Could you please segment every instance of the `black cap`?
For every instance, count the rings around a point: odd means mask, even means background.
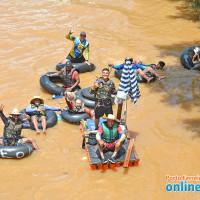
[[[83,31],[79,34],[82,35],[86,36],[86,32]]]
[[[66,66],[70,66],[71,68],[72,64],[71,61],[67,61],[65,65]]]
[[[131,61],[129,62],[133,63],[133,58],[125,57],[125,62],[127,61]]]

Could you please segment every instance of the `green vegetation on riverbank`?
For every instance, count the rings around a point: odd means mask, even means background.
[[[191,6],[195,11],[196,14],[198,14],[199,18],[200,21],[200,0],[189,0]]]
[[[174,16],[172,17],[175,18],[181,18],[194,21],[195,22],[200,22],[200,0],[178,0],[176,1],[180,1],[182,2],[179,7],[178,5],[177,7],[176,7],[179,12]],[[175,0],[171,0],[169,1],[173,1]]]

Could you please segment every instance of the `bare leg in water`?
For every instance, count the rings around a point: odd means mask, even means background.
[[[150,67],[145,68],[143,71],[146,75],[147,72],[149,72],[158,78],[158,80],[164,79],[166,77],[164,76],[159,76],[159,74],[154,70]]]
[[[34,127],[36,131],[36,134],[40,134],[40,132],[38,128],[38,120],[36,116],[32,116],[31,119],[33,123]]]
[[[42,124],[43,132],[43,134],[46,134],[47,133],[46,128],[47,125],[46,118],[45,116],[41,116],[40,120]]]
[[[34,139],[32,138],[23,138],[22,140],[23,144],[26,143],[31,142],[29,143],[33,143],[32,144],[36,151],[37,150],[39,149]]]
[[[147,84],[148,83],[154,78],[152,77],[150,78],[146,76],[146,73],[149,72],[158,78],[158,80],[164,79],[166,77],[164,76],[160,76],[156,73],[157,72],[150,67],[147,67],[147,68],[143,70],[139,69],[138,69],[134,72],[137,73],[142,77],[147,80]]]
[[[148,83],[154,78],[152,77],[150,77],[150,78],[146,76],[146,72],[145,74],[144,70],[138,69],[135,71],[135,73],[140,75],[142,77],[147,80],[147,84]]]

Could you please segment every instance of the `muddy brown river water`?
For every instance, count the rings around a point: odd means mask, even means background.
[[[23,135],[33,137],[40,147],[40,151],[34,153],[30,156],[21,160],[0,160],[0,199],[4,200],[17,199],[45,200],[84,199],[119,199],[123,200],[132,199],[154,200],[161,199],[175,199],[179,200],[192,199],[199,199],[199,192],[167,192],[164,187],[170,182],[165,180],[165,175],[188,175],[195,176],[199,174],[200,166],[199,158],[200,146],[200,121],[199,112],[200,76],[199,72],[184,70],[179,61],[179,56],[182,50],[190,46],[199,45],[200,41],[200,24],[184,11],[185,6],[184,2],[173,0],[134,0],[106,0],[77,0],[73,1],[63,0],[29,1],[15,0],[11,1],[1,0],[0,5],[1,14],[0,21],[0,57],[1,61],[0,86],[0,103],[6,105],[4,111],[6,115],[16,106],[20,110],[28,106],[30,99],[35,95],[41,95],[47,105],[65,106],[64,99],[50,100],[51,95],[42,90],[39,83],[40,76],[49,71],[55,71],[55,66],[63,56],[67,55],[71,47],[72,43],[64,38],[66,34],[72,26],[75,31],[74,35],[78,35],[83,30],[87,32],[87,38],[90,43],[90,60],[97,66],[94,73],[99,76],[103,67],[106,67],[109,62],[120,64],[126,56],[137,57],[147,63],[154,63],[163,59],[166,63],[165,71],[159,73],[165,75],[167,79],[148,84],[140,84],[141,97],[136,108],[133,104],[128,103],[128,118],[127,122],[129,129],[134,130],[140,133],[135,143],[136,148],[141,160],[139,167],[133,167],[128,169],[120,168],[104,171],[93,171],[89,169],[85,151],[81,149],[81,139],[79,126],[66,123],[62,121],[49,130],[46,136],[42,135],[36,136],[32,130],[24,130]],[[96,78],[93,73],[85,73],[80,75],[82,88],[87,87],[93,84]],[[114,77],[114,70],[111,71],[111,78],[118,86],[119,80]],[[0,122],[1,135],[3,132],[3,123]],[[115,114],[117,109],[114,105]]]

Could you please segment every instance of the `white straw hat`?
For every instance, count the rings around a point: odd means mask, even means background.
[[[34,96],[34,97],[30,102],[30,104],[34,104],[34,101],[37,99],[39,99],[41,104],[44,104],[44,100],[40,97],[42,96]]]
[[[22,113],[19,113],[18,109],[16,108],[15,107],[12,113],[9,113],[9,115],[22,115]]]
[[[107,114],[109,115],[106,117],[101,117],[104,119],[108,119],[113,120],[119,122],[120,122],[117,118],[116,120],[116,116],[111,114]]]

